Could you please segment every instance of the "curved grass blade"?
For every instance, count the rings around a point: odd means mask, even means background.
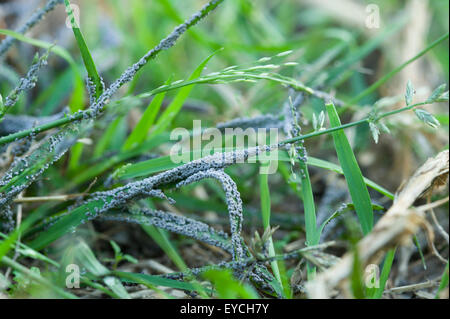
[[[15,38],[20,41],[30,44],[34,46],[43,48],[51,51],[65,60],[71,65],[76,65],[75,62],[68,51],[61,47],[41,40],[33,39],[16,32],[10,30],[4,29],[0,29],[0,34],[7,35]]]
[[[343,204],[343,206],[337,210],[321,224],[319,230],[319,234],[321,234],[326,225],[332,220],[339,217],[348,212],[354,211],[355,209],[354,204],[350,203],[351,204]],[[373,211],[374,210],[378,210],[380,211],[385,209],[381,206],[376,204],[372,204]]]

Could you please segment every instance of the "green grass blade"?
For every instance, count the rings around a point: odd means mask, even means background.
[[[51,51],[65,60],[71,65],[75,65],[75,62],[67,50],[57,45],[43,41],[30,38],[19,33],[9,30],[4,29],[0,29],[0,34],[1,34],[13,37],[20,41],[30,44],[34,46],[46,49]]]
[[[261,211],[262,216],[262,220],[264,231],[270,229],[271,202],[270,195],[270,191],[268,181],[268,174],[260,173],[259,175],[260,189]],[[276,279],[279,281],[281,287],[283,287],[279,269],[278,262],[274,260],[271,264],[272,269]],[[275,250],[273,242],[272,236],[270,236],[269,241],[269,256],[275,256]]]
[[[219,298],[224,299],[235,299],[239,298],[248,299],[253,299],[260,298],[254,288],[247,284],[244,284],[236,280],[229,269],[223,269],[219,270],[208,270],[202,275],[207,279],[212,281],[218,293]]]
[[[95,209],[101,209],[106,203],[102,200],[95,200],[97,201],[92,201],[85,205],[76,208],[69,214],[61,218],[46,231],[40,233],[38,237],[37,237],[28,244],[32,249],[40,250],[67,233],[72,229],[80,225],[82,221],[86,219],[86,212],[95,212]]]
[[[357,246],[356,248],[356,244],[353,248],[353,257],[352,270],[350,278],[350,286],[354,297],[358,299],[365,299],[366,297],[364,290],[363,278],[363,274],[361,262],[359,256]]]
[[[21,223],[20,227],[14,229],[14,231],[7,236],[4,240],[0,241],[0,261],[14,246],[14,244],[27,229],[31,227],[44,215],[47,208],[45,204],[31,214]]]
[[[99,262],[92,251],[86,243],[81,241],[75,246],[75,254],[76,258],[81,265],[86,268],[89,272],[98,277],[104,277],[103,282],[120,298],[126,299],[130,299],[130,297],[120,281],[116,278],[110,275],[110,270],[108,269]]]
[[[124,118],[124,116],[119,116],[111,122],[108,126],[105,132],[101,137],[96,144],[94,151],[94,157],[96,158],[101,156],[105,151],[111,142],[114,138],[118,127],[120,125]]]
[[[158,228],[152,225],[140,225],[144,230],[158,245],[162,249],[178,268],[178,269],[185,272],[188,268],[184,261],[170,241],[165,231]]]
[[[168,127],[176,116],[180,111],[185,101],[194,87],[194,85],[190,85],[182,88],[177,94],[173,100],[167,108],[161,115],[156,124],[154,129],[150,135],[153,136],[162,132]],[[206,58],[194,71],[189,78],[188,81],[190,81],[200,77],[201,74],[206,65],[212,57],[216,54],[222,50],[217,50]]]
[[[20,242],[17,242],[17,246],[13,244],[11,244],[11,249],[17,247],[18,251],[20,255],[26,257],[31,258],[45,262],[51,265],[57,267],[61,267],[58,263],[44,255]],[[9,237],[2,233],[0,233],[0,238],[7,239]]]
[[[371,231],[373,226],[373,212],[370,197],[361,172],[352,149],[344,132],[341,130],[332,133],[338,158],[348,185],[350,194],[356,210],[362,229],[364,236]],[[334,127],[342,125],[334,105],[331,102],[326,104],[326,108],[329,116],[331,126]]]
[[[80,29],[76,22],[69,0],[65,0],[66,11],[70,20],[73,32],[80,50],[82,58],[86,68],[89,77],[93,82],[96,88],[95,97],[98,99],[103,92],[103,85],[90,52]]]
[[[333,163],[320,159],[312,157],[308,157],[308,165],[309,165],[333,171],[339,174],[344,174],[342,167]],[[364,183],[369,187],[373,189],[383,195],[393,200],[394,198],[394,194],[380,185],[369,179],[365,177],[364,178]]]
[[[158,276],[139,273],[135,273],[119,271],[114,271],[113,274],[121,279],[126,282],[130,282],[142,284],[150,288],[154,288],[156,286],[170,287],[171,288],[184,290],[191,291],[195,291],[196,287],[194,284],[186,282],[179,281]]]
[[[163,101],[165,97],[166,92],[163,92],[156,95],[146,109],[140,120],[127,139],[124,144],[122,149],[123,151],[128,150],[145,141],[148,133],[153,124],[160,109]],[[172,79],[172,76],[166,81],[165,85],[169,85]]]
[[[416,60],[445,40],[449,38],[449,33],[446,33],[432,43],[413,57],[391,71],[384,76],[369,87],[351,100],[348,104],[354,104],[373,92],[393,76],[399,72],[403,69],[408,65]]]
[[[447,261],[447,264],[442,276],[440,284],[435,296],[435,299],[439,299],[440,297],[440,293],[448,286],[449,282],[449,264]]]
[[[51,282],[45,278],[38,274],[30,270],[24,266],[11,259],[4,255],[0,261],[0,262],[7,266],[12,268],[28,277],[38,283],[52,290],[61,297],[69,299],[78,299],[78,297],[66,291],[61,288],[56,286]]]
[[[308,170],[307,164],[300,163],[302,170],[304,174],[301,178],[302,196],[304,207],[305,221],[306,229],[307,245],[316,245],[319,241],[318,230],[316,221],[316,217],[315,206],[312,188]]]
[[[137,147],[132,149],[125,152],[120,152],[120,153],[101,161],[94,165],[88,167],[77,175],[72,178],[72,179],[62,191],[67,191],[80,184],[85,182],[90,181],[100,174],[104,173],[106,171],[114,166],[119,164],[129,159],[139,155],[156,147],[160,145],[165,142],[169,141],[169,134],[162,134],[157,136],[156,136],[149,139],[145,142]]]
[[[74,76],[74,91],[69,104],[71,111],[74,112],[82,108],[84,101],[84,87],[82,78],[79,70],[77,65],[72,57],[69,52],[65,49],[57,45],[43,41],[27,37],[21,34],[10,30],[0,29],[0,34],[8,35],[15,38],[20,41],[30,44],[37,47],[43,48],[49,50],[60,57],[67,61],[71,68],[73,72]]]
[[[318,244],[320,240],[320,234],[317,226],[315,205],[311,182],[310,180],[308,168],[306,163],[300,162],[301,176],[300,175],[301,183],[301,190],[304,209],[305,222],[306,236],[306,244],[309,246]],[[308,262],[307,265],[307,274],[308,280],[312,280],[315,276],[316,268]]]
[[[373,293],[372,298],[376,299],[380,299],[381,298],[385,288],[391,270],[395,255],[396,249],[392,249],[387,252],[387,253],[384,261],[382,270],[379,281],[379,288],[376,288]]]

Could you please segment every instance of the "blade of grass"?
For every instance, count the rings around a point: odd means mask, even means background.
[[[168,127],[176,116],[180,111],[185,101],[194,87],[194,85],[186,86],[181,89],[167,108],[161,115],[155,125],[155,127],[151,134],[153,136],[162,132]],[[200,76],[203,70],[212,57],[222,50],[221,49],[214,52],[205,59],[200,64],[194,71],[189,78],[188,81],[192,81]]]
[[[100,157],[105,151],[114,137],[118,127],[120,125],[124,118],[124,116],[119,116],[111,122],[108,126],[105,132],[96,144],[94,151],[94,157]]]
[[[71,65],[76,65],[75,62],[68,51],[60,46],[49,43],[44,41],[31,38],[28,37],[10,30],[4,29],[0,29],[0,34],[7,35],[15,38],[20,41],[30,44],[34,46],[46,49],[51,51],[65,60]]]
[[[74,76],[74,91],[69,104],[71,111],[74,112],[80,109],[84,103],[84,87],[82,78],[79,70],[77,65],[68,51],[61,47],[44,41],[33,39],[16,32],[10,30],[0,29],[0,34],[8,35],[15,38],[20,41],[30,44],[34,46],[43,48],[49,50],[62,58],[67,61],[73,72]]]
[[[349,189],[349,191],[357,213],[364,236],[371,231],[373,226],[373,212],[370,197],[361,172],[351,147],[344,132],[341,130],[332,133],[338,158],[344,173]],[[331,102],[326,104],[326,108],[329,116],[331,127],[336,127],[341,125],[341,124],[338,114],[334,105]]]
[[[170,241],[165,231],[157,228],[157,227],[150,225],[140,225],[144,230],[158,245],[162,249],[178,268],[179,270],[183,271],[187,271],[188,268],[184,261]]]
[[[108,269],[99,262],[92,251],[89,247],[84,241],[80,241],[75,248],[75,255],[80,264],[84,266],[89,272],[98,277],[102,277],[105,284],[120,298],[127,299],[131,298],[128,294],[126,290],[118,278],[110,275],[111,273],[109,269]]]
[[[260,189],[261,211],[262,216],[262,220],[264,231],[269,231],[270,227],[271,204],[270,191],[268,181],[268,174],[260,173],[259,175]],[[277,260],[270,263],[276,279],[279,281],[281,287],[283,287]],[[271,257],[275,256],[275,250],[273,242],[272,236],[270,236],[269,241],[269,256]]]
[[[92,57],[85,40],[79,27],[76,22],[69,0],[64,0],[66,8],[66,11],[70,20],[71,26],[79,48],[81,53],[82,58],[90,80],[94,83],[96,89],[95,92],[95,98],[98,99],[103,92],[103,86],[102,81],[99,75]]]
[[[380,299],[385,289],[386,284],[391,270],[395,255],[396,249],[392,249],[387,252],[383,265],[382,271],[380,276],[379,283],[380,286],[374,290],[372,295],[371,298],[378,299]]]
[[[440,297],[440,293],[448,286],[449,282],[449,264],[447,261],[447,264],[442,276],[440,284],[435,296],[435,299],[439,299]]]
[[[148,133],[154,122],[159,111],[163,101],[165,97],[166,92],[162,92],[154,96],[151,102],[146,109],[140,120],[127,139],[124,144],[122,150],[124,151],[128,150],[145,141]],[[172,76],[166,81],[165,85],[169,85],[172,80]]]
[[[167,287],[184,290],[191,291],[195,291],[196,287],[194,284],[186,282],[179,281],[158,276],[139,273],[135,273],[119,271],[114,271],[113,274],[121,279],[125,282],[130,282],[142,284],[150,288],[153,288],[159,286]]]
[[[301,190],[304,209],[305,222],[306,238],[306,244],[310,246],[318,244],[320,240],[320,234],[317,226],[315,206],[313,193],[308,168],[306,163],[300,161],[301,177]],[[307,270],[308,280],[312,280],[315,276],[316,272],[316,268],[308,262],[307,265]]]
[[[51,282],[40,275],[32,271],[20,264],[6,256],[4,256],[0,259],[0,263],[12,268],[28,277],[38,283],[52,290],[61,297],[69,299],[78,299],[78,297],[68,292],[67,292],[51,283]]]
[[[351,289],[354,297],[358,299],[363,299],[366,297],[364,291],[363,279],[362,266],[359,257],[358,250],[354,244],[353,253],[353,264],[351,276]]]
[[[234,299],[238,298],[249,299],[253,299],[260,298],[254,288],[247,284],[243,284],[235,279],[229,269],[224,269],[222,270],[210,270],[206,271],[202,276],[211,281],[212,281],[217,291],[219,298],[224,299]]]
[[[7,236],[4,240],[0,241],[0,260],[13,248],[15,243],[24,232],[38,221],[45,213],[48,208],[47,205],[42,205],[39,209],[35,211],[31,214],[21,223],[20,227],[14,229],[14,231]]]

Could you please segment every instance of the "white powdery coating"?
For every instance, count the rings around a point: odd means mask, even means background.
[[[33,127],[55,121],[65,116],[65,112],[61,112],[54,115],[41,117],[37,117],[25,115],[16,115],[6,114],[3,119],[0,123],[0,136],[4,136],[15,133],[20,131],[32,129]]]
[[[199,172],[190,176],[185,180],[177,184],[177,188],[208,178],[212,178],[218,180],[221,184],[224,191],[225,191],[226,201],[229,213],[231,234],[233,249],[233,260],[240,260],[244,258],[246,250],[243,245],[243,241],[241,235],[243,218],[242,207],[242,201],[236,183],[222,170],[210,169],[208,170]]]
[[[131,201],[140,199],[151,196],[154,197],[168,199],[159,188],[180,182],[199,172],[211,169],[217,170],[236,163],[243,162],[251,156],[255,156],[264,151],[270,151],[272,147],[266,146],[261,146],[254,148],[224,153],[217,153],[188,163],[173,169],[145,179],[127,184],[127,185],[107,191],[93,193],[89,199],[81,204],[83,205],[93,201],[102,201],[104,204],[102,208],[96,211],[92,216],[94,219],[97,215],[112,209],[124,206]]]
[[[102,215],[101,219],[141,224],[152,225],[162,229],[189,237],[220,248],[232,254],[233,250],[227,234],[221,231],[218,231],[206,224],[186,217],[167,212],[156,210],[140,209],[140,212],[144,215],[128,214],[111,214]]]
[[[19,98],[19,94],[26,90],[29,90],[35,87],[37,80],[37,74],[42,66],[47,65],[47,60],[48,56],[47,54],[42,57],[38,59],[38,61],[32,64],[27,73],[25,77],[21,78],[17,87],[6,97],[4,105],[7,109],[11,107],[16,104]]]
[[[283,110],[285,117],[284,131],[287,137],[290,138],[300,136],[301,132],[301,128],[298,123],[298,119],[300,115],[298,111],[298,107],[302,104],[304,100],[303,93],[299,93],[293,101],[288,100],[285,104]],[[305,141],[301,140],[296,143],[295,148],[296,155],[300,162],[306,163],[307,159],[307,154],[306,149],[304,146],[304,142]],[[286,149],[289,151],[291,147],[291,144],[286,144]],[[302,171],[302,175],[306,174]]]
[[[39,22],[43,19],[46,14],[54,9],[58,4],[62,4],[65,0],[49,0],[46,5],[42,8],[35,11],[25,24],[16,31],[17,33],[24,34]],[[0,57],[4,55],[9,49],[17,40],[14,37],[8,36],[0,43]]]
[[[95,84],[91,77],[87,76],[85,82],[86,80],[86,86],[89,97],[89,104],[92,105],[95,103],[96,99],[96,95],[97,89]],[[103,87],[102,89],[104,89],[104,85],[103,80],[101,83]]]
[[[68,136],[73,132],[71,129],[65,129],[51,136],[49,136],[42,146],[27,157],[23,158],[19,157],[15,159],[11,167],[2,177],[0,181],[0,186],[8,185],[14,177],[18,176],[26,170],[33,167],[36,170],[25,176],[26,180],[21,182],[21,184],[11,186],[4,192],[0,193],[0,211],[4,210],[8,203],[12,201],[18,194],[28,187],[51,165],[58,160],[64,155],[71,145],[75,144],[76,138]],[[42,153],[49,159],[44,165],[40,164]],[[72,130],[76,130],[76,126],[72,126]]]
[[[13,231],[15,226],[14,218],[13,217],[14,215],[10,205],[6,205],[5,209],[2,211],[0,211],[0,219],[4,219],[1,223],[0,231],[7,233],[9,233]]]
[[[267,115],[263,115],[251,118],[244,117],[240,118],[236,118],[227,122],[219,123],[215,126],[220,130],[224,130],[226,128],[241,128],[244,130],[248,128],[253,128],[255,129],[260,128],[264,128],[268,129],[273,128],[279,128],[283,127],[284,121],[280,121],[279,117],[269,114]]]
[[[173,203],[174,201],[166,196],[161,190],[157,189],[152,189],[144,187],[140,187],[137,185],[129,185],[128,189],[114,189],[109,191],[94,193],[90,201],[92,200],[97,201],[101,201],[105,204],[100,208],[95,209],[95,213],[90,213],[90,219],[96,218],[98,216],[112,209],[123,207],[130,203],[130,201],[138,200],[144,198],[151,197],[163,199],[166,199]]]
[[[304,100],[304,96],[303,93],[299,93],[294,99],[292,102],[292,105],[291,107],[290,100],[286,101],[283,107],[284,122],[284,126],[283,128],[284,132],[288,138],[291,138],[295,136],[292,135],[294,127],[294,123],[296,123],[298,118],[294,118],[294,113],[293,115],[292,107],[295,109],[295,110],[302,104]],[[295,116],[298,116],[298,113],[295,112]]]

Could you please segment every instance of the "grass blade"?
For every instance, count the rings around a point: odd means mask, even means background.
[[[392,249],[387,252],[384,262],[382,270],[379,281],[379,288],[376,288],[373,293],[372,298],[376,299],[380,299],[381,298],[385,288],[391,270],[395,255],[396,249]]]
[[[178,93],[170,104],[160,117],[157,122],[154,129],[150,135],[153,136],[162,132],[168,127],[176,116],[180,111],[185,101],[194,87],[194,85],[190,85],[182,88]],[[206,65],[212,57],[216,54],[222,50],[217,50],[205,59],[194,71],[189,78],[188,81],[191,81],[199,77]]]
[[[71,5],[69,0],[65,0],[66,11],[70,20],[73,32],[75,37],[82,56],[83,61],[87,71],[89,79],[94,83],[96,89],[95,94],[96,99],[100,97],[103,92],[103,86],[102,81],[98,73],[94,62],[81,31],[77,24],[72,10]]]
[[[130,282],[142,284],[150,288],[154,288],[156,286],[170,287],[176,289],[180,289],[189,291],[193,291],[197,290],[195,284],[175,280],[153,275],[144,274],[140,273],[135,273],[119,271],[115,271],[112,273],[126,282]]]
[[[8,35],[15,38],[20,41],[30,44],[37,47],[43,48],[49,50],[60,57],[67,61],[71,68],[74,76],[74,91],[69,104],[71,111],[74,112],[80,109],[84,103],[84,87],[82,78],[79,70],[77,65],[70,54],[67,50],[59,46],[43,41],[27,37],[21,34],[10,30],[0,29],[0,34]]]
[[[56,286],[48,280],[40,275],[30,270],[22,265],[4,255],[0,261],[0,262],[8,266],[25,275],[31,279],[42,285],[51,289],[57,294],[62,297],[68,299],[77,299],[78,297],[70,293],[65,291],[61,288]]]
[[[163,101],[165,97],[166,92],[163,92],[156,95],[146,109],[140,120],[127,139],[124,144],[122,150],[128,150],[145,141],[148,133],[154,122],[159,111]],[[171,77],[166,81],[165,85],[169,85],[171,81],[172,77]]]
[[[108,269],[99,262],[92,251],[86,243],[81,241],[75,246],[75,254],[78,261],[91,273],[98,277],[104,277],[103,282],[120,298],[126,299],[130,299],[130,297],[120,281],[117,277],[110,276],[110,270]]]
[[[173,262],[178,268],[178,269],[185,272],[188,268],[184,261],[170,241],[167,236],[167,233],[163,230],[159,229],[152,225],[140,225],[144,230],[159,246],[167,255]]]
[[[362,229],[364,235],[370,232],[373,226],[373,212],[370,197],[361,172],[352,149],[344,132],[341,130],[332,133],[338,158],[348,185],[350,194],[356,210]],[[341,123],[338,114],[334,105],[331,102],[326,104],[326,108],[330,119],[330,123],[331,127],[341,126]]]
[[[271,201],[270,196],[270,191],[268,181],[268,174],[261,173],[259,174],[260,188],[261,210],[263,227],[265,232],[270,230]],[[283,287],[277,260],[270,263],[276,279],[279,281],[281,287]],[[275,256],[275,250],[273,242],[272,236],[270,236],[269,241],[269,256],[271,257]]]
[[[447,261],[447,264],[442,276],[440,284],[437,293],[436,291],[435,299],[441,298],[440,297],[440,293],[448,286],[449,282],[449,264]]]

